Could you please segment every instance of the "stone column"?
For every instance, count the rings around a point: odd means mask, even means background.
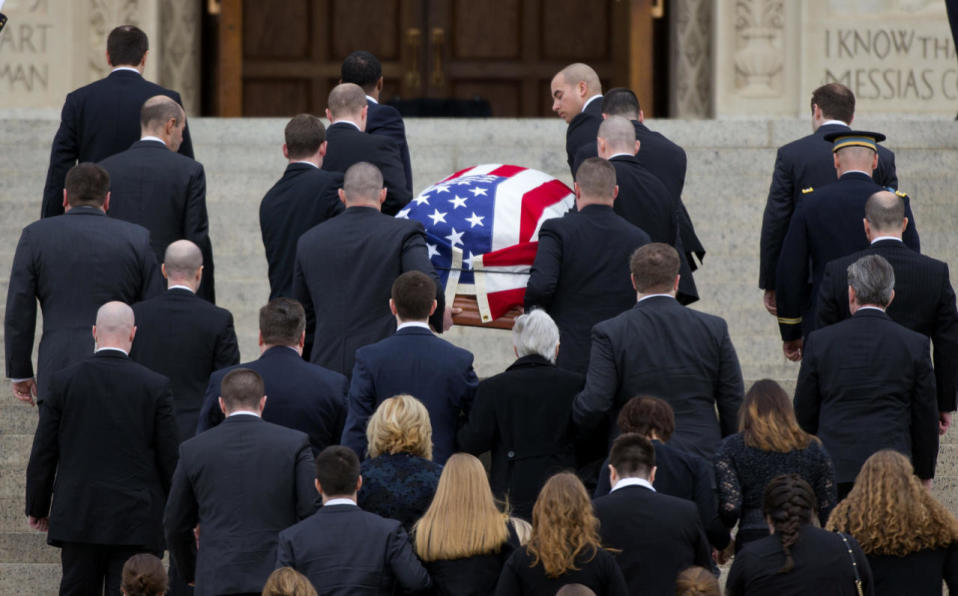
[[[673,0],[670,4],[670,77],[670,89],[669,112],[671,117],[682,118],[710,118],[713,114],[713,63],[712,56],[713,16],[713,0]]]
[[[201,5],[195,0],[164,0],[159,11],[160,34],[159,71],[158,83],[180,93],[187,113],[192,115],[199,113],[200,97]]]

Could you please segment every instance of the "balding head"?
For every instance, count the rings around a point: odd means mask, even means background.
[[[597,157],[585,159],[576,172],[575,181],[575,188],[578,211],[590,204],[597,203],[611,206],[618,192],[615,169],[610,162]]]
[[[333,123],[343,120],[352,122],[359,125],[361,129],[365,130],[365,118],[367,105],[365,93],[361,87],[352,83],[342,83],[333,88],[328,97],[326,114],[329,120]]]
[[[129,353],[132,344],[135,331],[134,313],[131,307],[122,302],[114,301],[103,304],[97,311],[96,322],[93,328],[93,335],[97,349],[109,347],[121,349]]]
[[[567,66],[558,72],[551,81],[550,90],[553,101],[552,110],[567,122],[571,121],[577,114],[581,112],[587,100],[592,97],[601,94],[601,84],[595,71],[587,65],[582,63],[575,63]]]
[[[608,159],[613,155],[623,153],[634,155],[639,151],[639,144],[636,139],[634,126],[631,121],[620,116],[608,116],[600,125],[597,136],[597,146],[598,156],[604,159]]]
[[[849,146],[840,149],[834,152],[834,165],[839,177],[845,173],[851,171],[860,171],[865,172],[871,175],[873,171],[877,166],[878,159],[877,152],[869,148],[860,146]]]
[[[343,188],[339,190],[340,198],[347,207],[358,206],[372,206],[378,209],[385,199],[386,190],[383,186],[383,179],[380,170],[374,165],[368,162],[358,162],[347,169],[344,176]]]
[[[905,215],[905,207],[903,199],[893,192],[885,191],[879,191],[870,196],[865,205],[865,227],[866,235],[870,241],[880,236],[892,236],[901,239],[904,230],[907,225],[907,219]]]
[[[158,95],[150,98],[143,104],[140,115],[141,129],[141,136],[153,136],[162,139],[168,148],[177,152],[182,141],[183,130],[186,122],[186,116],[182,107],[174,100],[164,95]]]
[[[199,286],[202,275],[203,257],[200,248],[193,242],[183,239],[172,243],[166,248],[162,269],[163,275],[167,278],[169,286],[176,285],[185,285],[192,288],[195,293]]]

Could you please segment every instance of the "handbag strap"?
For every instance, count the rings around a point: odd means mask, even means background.
[[[844,543],[850,559],[855,577],[855,583],[858,596],[863,596],[863,586],[856,559],[849,543],[846,537],[843,533],[839,532],[838,533]]]

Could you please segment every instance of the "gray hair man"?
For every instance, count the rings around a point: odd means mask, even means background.
[[[518,359],[531,355],[538,355],[554,364],[558,355],[560,344],[558,327],[551,317],[543,310],[535,309],[516,318],[512,331],[512,336],[515,354]]]

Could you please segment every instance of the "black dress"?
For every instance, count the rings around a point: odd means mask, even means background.
[[[506,542],[502,543],[498,552],[457,559],[431,561],[423,563],[433,581],[432,596],[487,596],[495,591],[497,581],[505,563],[519,545],[519,540],[511,523],[507,523],[509,533]]]
[[[950,593],[958,593],[958,543],[952,543],[948,548],[927,549],[911,553],[903,557],[888,555],[871,555],[867,557],[873,571],[876,596],[894,596],[905,594],[920,596],[940,596],[942,592],[942,580],[947,584]]]
[[[624,577],[612,554],[602,549],[577,557],[575,565],[578,570],[572,570],[556,578],[547,577],[541,563],[531,567],[533,558],[523,547],[514,551],[503,568],[495,592],[495,596],[554,596],[559,589],[568,584],[581,584],[593,590],[597,596],[628,596],[628,591]]]
[[[412,526],[428,509],[437,488],[442,466],[426,459],[405,453],[398,454],[385,454],[363,461],[361,465],[362,486],[357,497],[357,503],[364,510],[401,522],[407,533],[411,531]]]

